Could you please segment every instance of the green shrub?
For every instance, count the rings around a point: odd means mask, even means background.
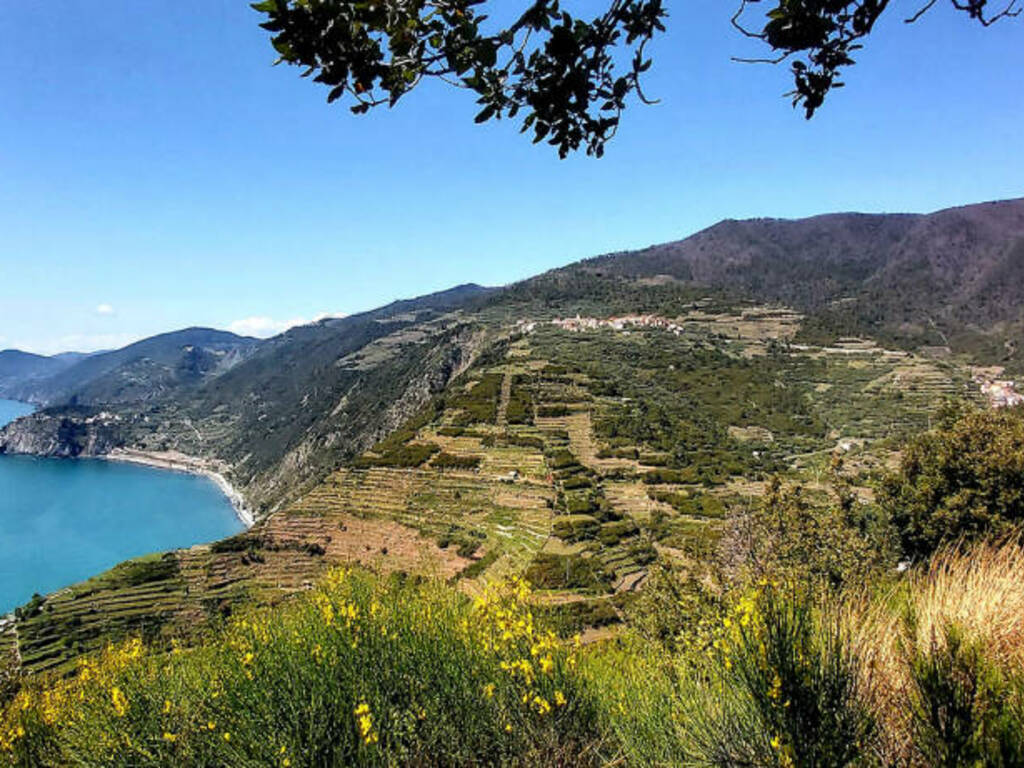
[[[567,416],[570,412],[569,407],[563,404],[542,404],[537,407],[537,416],[544,418],[553,418]]]
[[[461,410],[462,414],[456,420],[456,426],[464,426],[474,423],[487,423],[492,424],[496,422],[501,391],[504,375],[499,373],[487,373],[467,391],[451,397],[448,404],[451,408]]]
[[[530,425],[534,423],[534,406],[533,397],[529,388],[529,378],[521,374],[513,376],[511,393],[506,412],[506,418],[509,424]]]
[[[486,539],[486,534],[478,530],[472,530],[456,525],[451,525],[437,538],[438,544],[441,548],[446,548],[452,545],[456,545],[459,556],[468,558],[473,556]]]
[[[580,515],[593,513],[598,510],[598,506],[595,500],[589,492],[574,493],[566,494],[565,499],[565,509],[568,515]]]
[[[135,586],[164,580],[177,576],[179,572],[179,564],[175,553],[166,553],[161,555],[152,555],[127,561],[116,566],[109,574],[111,578],[115,578],[126,586]]]
[[[376,466],[394,468],[415,468],[420,466],[434,455],[440,451],[440,447],[432,443],[423,444],[419,443],[396,446],[381,456],[365,455],[356,460],[353,465],[360,468],[366,468]]]
[[[603,459],[617,458],[637,460],[639,457],[639,452],[636,447],[629,446],[627,447],[611,447],[603,448],[597,453],[597,457]]]
[[[40,614],[45,604],[45,598],[38,593],[34,593],[28,603],[15,609],[15,617],[20,621],[24,621]]]
[[[620,520],[604,523],[600,528],[597,535],[598,540],[605,546],[615,546],[623,539],[637,534],[639,529],[635,522],[631,520]]]
[[[431,460],[431,466],[435,468],[442,469],[470,470],[478,468],[482,460],[481,456],[464,456],[456,455],[445,452],[440,452]]]
[[[640,463],[648,466],[663,467],[668,465],[672,458],[670,454],[664,453],[641,453],[638,457]]]
[[[457,580],[478,578],[492,565],[498,560],[502,553],[500,549],[492,548],[487,551],[483,556],[473,562],[468,566],[457,574],[456,578]]]
[[[904,552],[913,557],[927,557],[945,542],[1003,533],[1024,521],[1024,408],[1006,408],[994,411],[976,411],[950,417],[942,426],[911,439],[903,449],[899,470],[885,478],[879,496],[880,503],[889,513],[899,532]]]
[[[587,475],[583,474],[577,474],[569,477],[562,481],[562,489],[567,491],[593,487],[593,483]]]
[[[263,545],[263,538],[247,531],[212,543],[210,546],[211,551],[215,553],[245,552],[253,548],[261,548]]]
[[[621,620],[610,598],[601,597],[593,599],[554,604],[538,609],[538,615],[551,625],[560,636],[568,637],[590,628],[598,628],[619,624]]]
[[[572,452],[566,449],[558,449],[547,454],[547,462],[550,469],[555,470],[565,469],[571,467],[579,466],[578,462]]]
[[[582,557],[578,555],[559,555],[541,552],[537,554],[526,570],[525,578],[535,587],[545,589],[575,589],[592,592],[605,592],[610,590],[611,575],[606,572],[603,566],[596,557]]]
[[[936,638],[926,650],[915,649],[910,659],[912,716],[912,748],[923,764],[937,768],[957,768],[961,766],[978,766],[1007,767],[1024,765],[1024,679],[1019,669],[1016,678],[1009,678],[986,659],[984,649],[968,642],[956,626],[947,625],[941,638]]]
[[[858,662],[850,651],[838,621],[819,615],[806,599],[767,588],[764,593],[741,600],[715,645],[716,651],[709,664],[691,680],[689,707],[684,724],[688,751],[695,764],[714,766],[853,766],[869,757],[877,731],[874,717],[858,695]]]
[[[545,443],[543,439],[539,437],[528,435],[506,434],[504,440],[507,445],[543,450],[545,447]]]
[[[719,519],[724,517],[726,512],[725,506],[719,498],[710,494],[667,491],[648,488],[648,496],[654,500],[669,504],[678,512],[692,516]]]
[[[552,525],[552,534],[568,542],[574,542],[582,540],[593,539],[596,535],[600,527],[599,521],[591,515],[573,513],[556,517]]]
[[[643,482],[650,485],[657,484],[685,484],[698,482],[698,476],[695,469],[689,467],[683,470],[669,469],[657,469],[646,472],[643,476]]]

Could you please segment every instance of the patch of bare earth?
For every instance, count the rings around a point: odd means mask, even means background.
[[[322,547],[324,558],[332,563],[350,563],[362,565],[379,572],[409,571],[432,575],[448,579],[460,572],[473,561],[458,555],[453,548],[443,549],[433,540],[421,535],[418,531],[393,521],[380,519],[364,519],[350,515],[342,514],[330,517],[315,516],[281,515],[269,520],[266,527],[268,540],[280,546],[295,547]]]

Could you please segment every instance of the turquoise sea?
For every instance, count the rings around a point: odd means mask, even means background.
[[[0,455],[0,615],[29,600],[36,591],[42,595],[96,574],[130,557],[211,541],[237,533],[243,528],[231,505],[213,482],[203,477],[133,465],[97,460],[66,460]],[[31,411],[31,406],[0,399],[0,426]]]

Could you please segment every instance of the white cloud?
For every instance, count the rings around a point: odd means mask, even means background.
[[[95,309],[95,313],[102,316],[110,316],[115,314],[115,309],[111,304],[107,303],[102,303],[97,305]]]
[[[284,320],[278,320],[268,316],[252,316],[236,320],[229,324],[228,329],[235,334],[265,338],[276,335],[294,327],[317,322],[325,319],[346,317],[345,313],[335,313],[326,312],[315,315],[311,320],[303,317],[295,317]]]

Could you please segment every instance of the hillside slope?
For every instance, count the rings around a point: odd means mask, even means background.
[[[817,498],[825,493],[820,478],[836,446],[844,446],[855,485],[878,470],[893,451],[889,440],[922,427],[944,396],[972,396],[971,372],[960,362],[889,350],[864,342],[830,349],[791,344],[802,317],[777,307],[742,305],[729,309],[691,301],[678,289],[673,325],[645,323],[622,327],[525,316],[505,326],[486,319],[493,306],[464,318],[447,315],[402,327],[341,358],[338,378],[346,389],[340,416],[316,415],[301,435],[327,430],[322,443],[301,436],[274,478],[321,467],[246,533],[222,542],[131,562],[47,598],[22,614],[6,631],[27,671],[69,670],[78,654],[101,646],[110,637],[139,632],[155,643],[192,639],[241,605],[272,603],[310,587],[333,565],[357,563],[382,572],[424,573],[442,577],[472,593],[492,579],[524,573],[534,586],[537,607],[572,630],[599,637],[623,620],[655,561],[670,562],[677,573],[698,579],[729,543],[730,526],[753,506],[774,473],[801,480]],[[447,360],[458,365],[422,385],[423,360]]]
[[[812,315],[808,329],[833,337],[872,333],[906,345],[937,344],[1014,358],[1024,319],[1024,198],[955,208],[926,215],[835,214],[797,220],[761,219],[722,222],[687,239],[634,252],[610,254],[573,265],[566,270],[633,278],[669,276],[685,283],[759,301],[780,301]]]
[[[474,345],[475,325],[458,319],[451,311],[488,295],[488,289],[469,284],[432,295],[397,302],[369,312],[298,327],[263,342],[205,329],[191,329],[148,339],[115,352],[89,358],[50,379],[28,383],[22,398],[54,404],[0,431],[0,451],[70,457],[103,455],[122,447],[156,453],[173,451],[216,462],[245,494],[252,507],[264,511],[276,506],[394,429],[466,363]]]
[[[12,349],[0,350],[0,396],[9,396],[19,385],[48,378],[75,364],[79,359],[77,355],[43,356]]]
[[[232,367],[247,358],[260,343],[256,339],[207,328],[189,328],[148,338],[114,351],[99,353],[76,359],[61,358],[61,366],[52,368],[45,377],[37,376],[7,388],[11,397],[43,405],[89,405],[122,403],[157,399],[180,387],[193,386]]]

